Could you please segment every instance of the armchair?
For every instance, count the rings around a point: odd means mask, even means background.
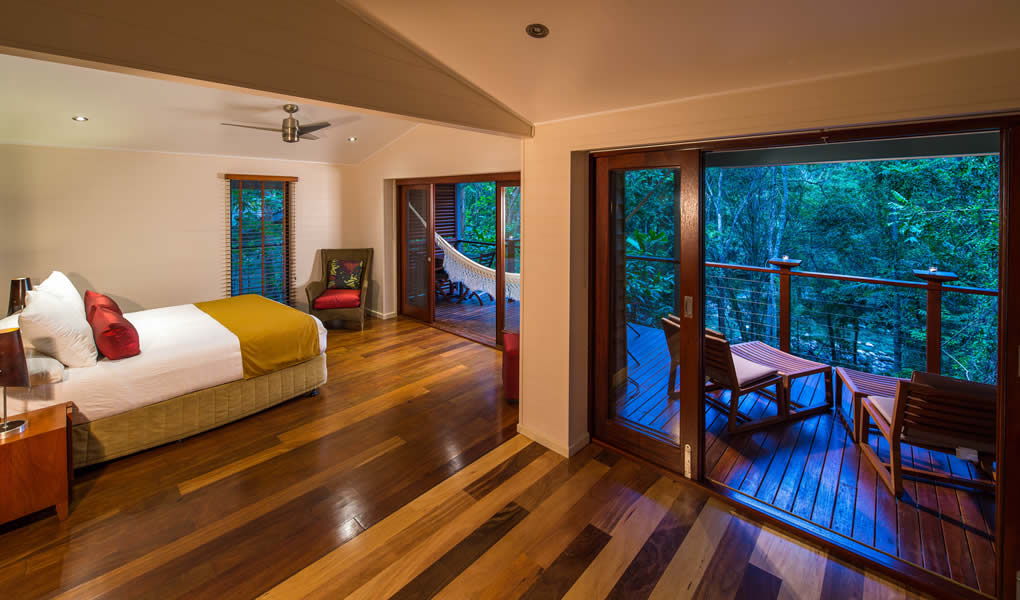
[[[365,321],[368,284],[370,279],[373,251],[372,247],[362,249],[320,249],[321,266],[320,279],[310,282],[306,288],[310,313],[324,322],[332,320],[358,321],[363,331]],[[341,307],[335,307],[336,302],[327,302],[323,295],[327,291],[329,264],[332,259],[341,260],[359,260],[364,261],[360,290],[334,290],[354,293],[346,294]]]

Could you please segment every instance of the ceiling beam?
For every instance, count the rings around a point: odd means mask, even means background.
[[[403,116],[422,121],[514,136],[533,136],[533,125],[443,66],[333,0],[309,0],[287,3],[270,0],[178,0],[170,4],[121,0],[36,0],[25,2],[4,1],[4,18],[0,20],[0,46],[94,63],[221,84]]]

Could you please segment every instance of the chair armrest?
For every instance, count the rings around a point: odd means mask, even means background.
[[[314,308],[314,302],[325,290],[325,284],[320,281],[311,281],[306,287],[306,293],[310,309]]]

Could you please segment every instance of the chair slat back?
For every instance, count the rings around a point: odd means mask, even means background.
[[[896,415],[901,421],[903,440],[942,438],[960,447],[985,447],[994,446],[996,434],[996,386],[960,380],[933,374],[916,372],[911,381],[898,382],[896,404]]]
[[[729,342],[725,338],[706,333],[704,337],[704,349],[703,360],[705,376],[717,383],[732,390],[737,390],[740,386],[736,374]]]
[[[671,314],[661,320],[662,326],[671,360],[674,364],[679,362],[682,358],[681,337],[681,329],[682,325],[678,317]]]

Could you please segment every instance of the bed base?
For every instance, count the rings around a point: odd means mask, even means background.
[[[100,463],[192,436],[243,418],[283,402],[312,392],[327,381],[325,354],[321,354],[311,360],[277,371],[246,380],[240,380],[201,390],[98,420],[72,426],[72,459],[74,468]]]

